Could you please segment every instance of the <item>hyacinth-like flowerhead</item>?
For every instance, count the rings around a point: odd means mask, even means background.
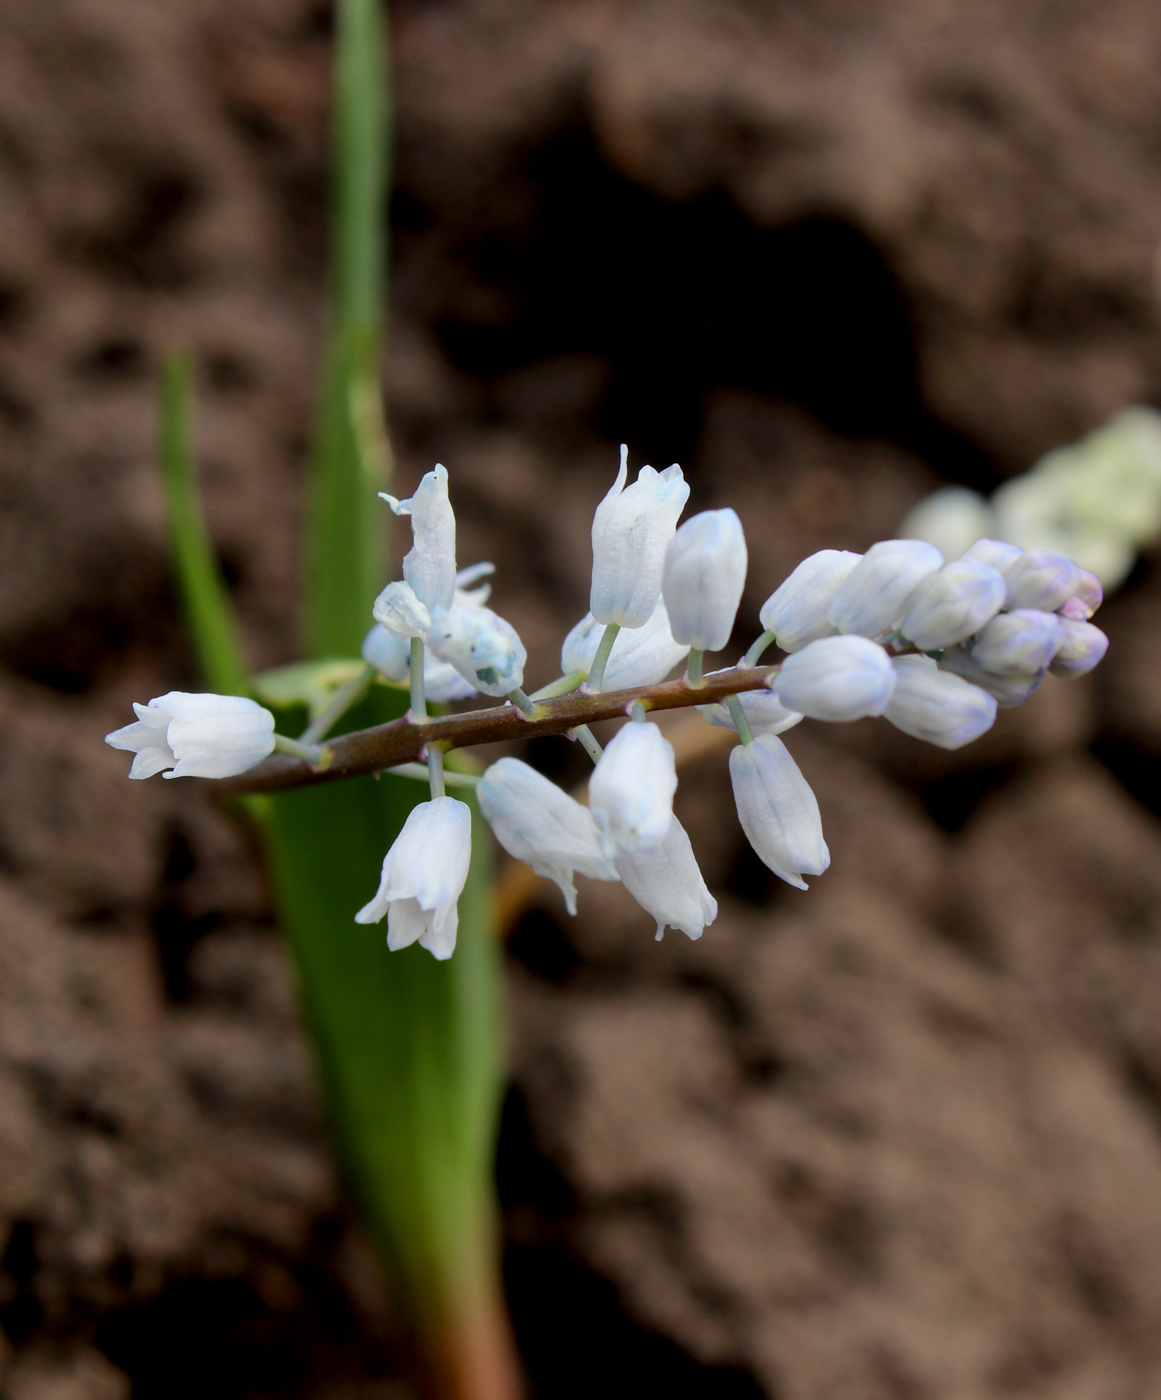
[[[750,743],[735,747],[730,754],[730,774],[740,822],[748,841],[764,863],[782,879],[802,890],[808,888],[802,876],[822,874],[829,866],[830,855],[823,837],[819,808],[813,792],[783,742],[773,735],[762,735]]]
[[[617,872],[601,852],[595,823],[591,812],[533,768],[519,760],[507,756],[490,765],[476,789],[478,803],[501,845],[514,857],[528,863],[535,872],[555,882],[562,892],[569,913],[575,915],[577,895],[573,877],[575,871],[598,880],[616,880]]]
[[[438,658],[453,666],[466,681],[480,691],[493,696],[505,696],[522,686],[527,653],[515,629],[505,620],[487,608],[457,602],[451,609],[436,608],[432,615],[432,625],[426,636],[427,644]]]
[[[755,736],[762,734],[780,734],[799,724],[805,716],[801,713],[787,709],[772,690],[746,691],[737,697],[752,732]],[[736,731],[737,727],[728,706],[724,704],[698,705],[699,713],[713,725]]]
[[[1024,675],[1041,671],[1049,665],[1062,641],[1061,620],[1053,614],[1033,609],[1018,609],[997,616],[980,631],[971,648],[973,659],[987,671],[999,675]]]
[[[222,779],[243,773],[269,755],[274,747],[274,718],[270,712],[246,697],[170,692],[144,705],[133,703],[137,721],[104,736],[109,746],[136,754],[128,777],[141,780],[162,771],[167,779],[184,776]]]
[[[1000,708],[1013,708],[1027,700],[1041,685],[1047,672],[1044,668],[1033,672],[1001,674],[985,669],[964,645],[947,650],[938,662],[939,669],[953,674],[984,690],[994,698]]]
[[[725,647],[732,632],[745,583],[747,564],[747,552],[741,523],[736,513],[729,508],[700,513],[682,524],[669,544],[663,569],[662,592],[675,640],[702,651],[717,651]]]
[[[404,578],[428,612],[452,606],[456,584],[455,547],[455,519],[448,495],[448,474],[445,466],[437,465],[433,470],[425,474],[412,498],[402,501],[386,493],[379,493],[396,514],[410,516],[413,535],[413,546],[402,562]]]
[[[380,886],[374,898],[355,915],[355,922],[367,925],[388,917],[388,947],[394,952],[417,941],[438,960],[448,959],[454,951],[458,926],[458,901],[468,874],[471,852],[471,814],[466,804],[445,795],[414,806],[383,862]]]
[[[699,939],[704,929],[716,919],[718,908],[702,877],[687,833],[675,816],[662,842],[658,845],[620,856],[616,862],[616,871],[624,885],[637,901],[657,922],[656,939],[661,940],[666,925],[678,929],[692,940]]]
[[[934,546],[918,540],[891,540],[874,544],[848,576],[830,603],[827,615],[831,625],[840,632],[874,637],[897,625],[922,589],[943,565],[943,556]]]
[[[598,830],[603,854],[610,859],[661,844],[668,830],[677,783],[674,749],[653,722],[634,722],[623,726],[609,743],[596,766],[589,784],[590,808]]]
[[[777,644],[783,651],[794,652],[814,641],[830,635],[834,629],[827,616],[831,602],[846,579],[863,558],[861,554],[836,550],[822,550],[805,559],[766,601],[759,612],[763,629],[775,633]]]
[[[1087,674],[1102,660],[1108,648],[1109,639],[1101,630],[1086,621],[1078,621],[1062,616],[1059,621],[1061,636],[1060,643],[1048,668],[1056,676],[1073,677]]]
[[[996,699],[983,689],[946,670],[941,670],[932,659],[920,656],[903,656],[892,662],[896,675],[896,685],[883,717],[904,733],[948,750],[957,749],[978,738],[994,725],[997,709]]]
[[[666,552],[690,491],[677,464],[659,473],[649,466],[642,467],[634,484],[627,486],[627,454],[623,447],[619,471],[612,488],[596,509],[592,529],[593,568],[589,610],[598,622],[636,629],[648,622],[660,595]]]
[[[431,627],[431,612],[420,600],[407,581],[396,581],[387,585],[376,598],[372,608],[372,616],[384,630],[399,639],[423,638]]]
[[[408,681],[410,672],[410,645],[408,640],[389,632],[377,622],[364,638],[361,650],[363,658],[388,680],[398,684]],[[425,696],[428,701],[439,704],[470,699],[478,693],[452,666],[439,660],[430,650],[425,648],[424,657],[424,680]]]
[[[975,633],[999,612],[1004,603],[1006,586],[1004,577],[993,567],[977,559],[962,558],[945,565],[919,592],[902,621],[901,629],[905,637],[922,650],[939,650],[958,644]]]
[[[608,691],[659,683],[688,656],[690,647],[674,641],[665,602],[659,598],[652,614],[643,627],[621,630],[614,640],[604,673],[603,690]],[[605,627],[589,613],[569,632],[562,647],[561,662],[563,672],[590,671]]]
[[[884,714],[895,684],[895,674],[884,648],[862,636],[834,636],[815,641],[786,659],[771,685],[784,707],[815,719],[842,722]]]

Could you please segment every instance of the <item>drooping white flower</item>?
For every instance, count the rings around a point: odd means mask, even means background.
[[[410,516],[413,535],[413,546],[402,562],[404,578],[426,609],[431,612],[438,607],[452,607],[456,583],[455,550],[455,519],[448,495],[448,474],[445,466],[437,465],[433,470],[425,474],[412,497],[402,501],[386,493],[379,493],[396,514]]]
[[[372,615],[378,624],[391,634],[402,639],[422,638],[431,627],[431,614],[406,581],[396,581],[387,585],[376,598],[372,608]]]
[[[528,653],[512,625],[486,607],[458,603],[449,609],[435,608],[432,617],[432,625],[426,636],[427,643],[435,655],[455,668],[463,678],[480,691],[495,696],[504,696],[523,686],[523,672]]]
[[[692,940],[699,939],[704,929],[717,918],[718,905],[706,886],[696,861],[688,835],[675,816],[662,842],[658,845],[618,857],[615,863],[617,873],[625,886],[637,901],[657,922],[656,939],[661,940],[666,925],[678,929]]]
[[[782,879],[800,889],[807,889],[803,875],[821,875],[829,867],[830,855],[823,837],[818,805],[814,793],[781,740],[772,735],[762,735],[749,744],[736,746],[730,753],[730,774],[740,822],[748,841],[764,863]]]
[[[812,642],[786,659],[770,684],[784,706],[815,719],[843,722],[883,714],[895,685],[895,674],[884,648],[860,635],[828,637]]]
[[[677,783],[674,750],[656,725],[650,722],[632,722],[622,727],[609,743],[595,767],[589,783],[590,808],[597,827],[603,853],[610,859],[661,844],[668,830]]]
[[[741,523],[735,511],[728,509],[702,512],[683,523],[668,545],[663,571],[662,592],[675,640],[703,651],[720,651],[729,641],[746,581],[747,552]]]
[[[688,656],[690,648],[675,641],[671,632],[668,614],[663,600],[659,598],[652,614],[643,626],[632,629],[622,629],[615,638],[604,673],[603,690],[609,691],[659,683]],[[562,647],[561,662],[563,672],[590,671],[605,627],[589,613],[570,631]]]
[[[971,648],[972,657],[984,670],[1001,675],[1032,674],[1048,666],[1062,641],[1061,620],[1052,613],[1031,609],[1019,609],[996,616],[980,631]]]
[[[1041,685],[1046,674],[1045,668],[1031,673],[998,674],[982,667],[967,648],[961,645],[947,650],[938,663],[939,669],[951,672],[993,696],[1000,708],[1012,708],[1024,702]]]
[[[922,541],[901,539],[878,542],[872,546],[848,576],[831,602],[827,615],[831,625],[843,633],[874,637],[896,625],[902,618],[924,585],[937,573],[944,561],[939,549]]]
[[[981,736],[994,724],[998,704],[991,694],[951,672],[939,669],[932,659],[920,656],[895,657],[892,663],[896,673],[896,685],[883,717],[904,733],[948,750],[957,749]]]
[[[368,925],[388,916],[388,947],[394,952],[417,941],[438,960],[447,960],[454,951],[458,926],[458,900],[467,878],[471,853],[471,814],[467,804],[445,795],[414,806],[384,860],[379,888],[374,898],[355,915],[355,922]]]
[[[624,449],[615,483],[595,511],[592,529],[593,564],[590,610],[596,621],[634,629],[645,624],[653,612],[660,594],[666,552],[690,491],[677,464],[659,473],[649,466],[641,467],[636,481],[627,488],[627,457]]]
[[[1028,551],[1006,571],[1007,595],[1006,605],[1009,610],[1030,609],[1053,613],[1076,593],[1081,581],[1081,568],[1068,556],[1053,550],[1038,549]]]
[[[1056,676],[1074,677],[1087,674],[1102,660],[1108,648],[1109,642],[1107,635],[1090,623],[1062,617],[1060,623],[1062,640],[1048,668]]]
[[[362,657],[387,679],[398,684],[408,680],[410,672],[410,642],[406,639],[392,634],[378,623],[368,632],[362,645]],[[424,682],[425,696],[428,701],[439,704],[473,698],[478,692],[452,666],[440,660],[425,646],[424,657]]]
[[[784,652],[796,652],[811,642],[829,635],[834,630],[827,617],[829,607],[839,589],[862,558],[862,554],[835,550],[822,550],[804,559],[762,606],[759,618],[764,629],[775,633],[777,644]]]
[[[505,850],[560,887],[569,913],[575,915],[577,894],[572,874],[578,872],[598,880],[616,880],[617,872],[602,854],[592,813],[539,772],[516,758],[504,757],[490,766],[477,786],[476,795],[481,810]]]
[[[753,734],[780,734],[800,723],[805,716],[801,713],[787,709],[776,694],[767,688],[762,690],[743,692],[737,697]],[[723,703],[697,706],[699,711],[712,725],[736,731],[736,725],[727,705]]]
[[[147,705],[133,704],[138,721],[105,735],[106,744],[136,754],[128,777],[141,780],[163,771],[166,778],[184,777],[225,778],[245,772],[274,751],[274,715],[246,697],[176,692],[150,700]]]
[[[904,636],[922,650],[938,650],[957,644],[975,633],[997,613],[1004,604],[1006,589],[1005,579],[994,567],[978,559],[961,558],[943,566],[918,593],[900,625]]]

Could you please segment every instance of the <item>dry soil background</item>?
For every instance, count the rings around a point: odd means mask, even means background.
[[[391,1314],[366,1248],[341,1206],[267,896],[241,837],[193,785],[124,782],[125,759],[99,742],[138,699],[197,682],[168,576],[152,445],[158,360],[171,343],[190,345],[201,365],[199,444],[212,523],[257,667],[294,656],[298,517],[322,308],[328,7],[299,0],[0,0],[0,1386],[6,1400],[370,1400],[399,1395]],[[699,945],[671,934],[661,946],[619,888],[587,886],[575,925],[548,895],[512,931],[513,1078],[500,1153],[513,1306],[528,1366],[542,1397],[671,1393],[753,1400],[1146,1400],[1161,1393],[1161,674],[1161,582],[1147,560],[1106,614],[1115,649],[1099,678],[1046,689],[968,752],[944,756],[873,724],[796,730],[791,745],[818,791],[835,864],[806,897],[776,884],[740,842],[719,754],[686,773],[678,803],[723,914]],[[394,8],[400,110],[394,287],[387,383],[403,488],[439,458],[453,469],[463,557],[498,561],[497,603],[530,643],[532,676],[552,675],[556,641],[586,606],[587,523],[625,437],[637,460],[684,463],[698,503],[740,510],[754,561],[743,623],[801,555],[825,545],[864,548],[940,477],[987,487],[1126,404],[1161,395],[1156,255],[1161,232],[1161,16],[1148,0],[866,0],[401,0]],[[581,772],[563,740],[538,755],[562,779]]]

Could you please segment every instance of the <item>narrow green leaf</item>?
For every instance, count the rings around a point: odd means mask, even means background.
[[[210,542],[200,503],[193,460],[191,423],[192,365],[188,354],[174,351],[167,356],[163,373],[160,454],[172,553],[184,607],[206,681],[217,694],[245,694],[248,687],[234,611]]]

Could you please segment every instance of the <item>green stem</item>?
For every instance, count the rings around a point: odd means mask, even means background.
[[[578,689],[587,678],[587,672],[578,670],[563,675],[554,681],[534,692],[530,698],[534,702],[558,697],[572,692]]]
[[[430,781],[430,766],[417,762],[393,766],[384,770],[387,774],[426,782]],[[443,778],[446,787],[474,788],[480,780],[480,775],[455,771],[443,768]]]
[[[340,687],[325,707],[300,736],[300,742],[307,744],[320,743],[344,714],[362,699],[370,685],[375,674],[375,668],[367,663],[362,670],[344,686]]]
[[[597,763],[602,755],[603,750],[587,725],[582,724],[577,726],[571,731],[593,762]]]
[[[412,638],[410,642],[410,706],[412,717],[416,722],[424,722],[427,718],[424,681],[424,644],[422,638]]]
[[[696,648],[691,648],[688,656],[686,673],[688,682],[692,686],[698,686],[702,683],[704,651]]]
[[[535,719],[537,712],[537,707],[521,688],[516,687],[506,697],[523,715],[530,719]]]
[[[597,648],[589,675],[588,685],[591,692],[600,693],[603,685],[605,669],[614,643],[621,628],[619,624],[607,624]]]
[[[325,767],[332,755],[330,750],[324,746],[299,741],[279,734],[274,734],[274,749],[300,759],[316,768]]]
[[[443,761],[443,750],[438,746],[434,745],[429,748],[428,755],[428,774],[432,800],[445,795],[445,779]]]
[[[765,652],[776,640],[776,633],[772,630],[767,630],[759,636],[746,653],[741,664],[747,667],[755,666]]]
[[[739,696],[733,695],[726,698],[726,704],[743,745],[751,744],[754,740],[754,734],[742,706]]]

